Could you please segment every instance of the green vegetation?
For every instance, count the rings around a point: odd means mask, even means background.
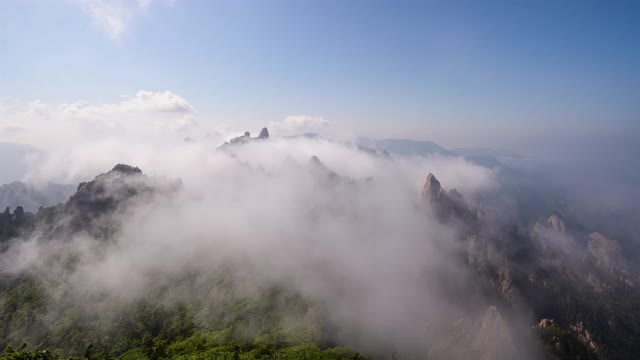
[[[148,349],[142,348],[133,348],[115,359],[164,359],[195,360],[199,359],[242,360],[265,360],[269,359],[288,360],[300,359],[309,360],[357,360],[365,358],[349,349],[340,347],[321,349],[314,343],[305,343],[283,348],[278,348],[265,344],[256,345],[244,348],[233,342],[221,344],[214,340],[217,335],[205,334],[199,334],[182,341],[167,345],[159,341],[154,343],[154,347]],[[0,360],[60,360],[65,359],[56,352],[48,350],[29,350],[24,343],[17,350],[10,346],[5,349],[4,353],[0,356]],[[69,357],[68,360],[84,359],[89,360],[114,359],[108,352],[94,353],[91,344],[82,357]]]
[[[60,289],[48,290],[43,283],[30,275],[3,280],[0,295],[0,346],[6,349],[0,359],[62,359],[69,356],[81,359],[276,359],[363,359],[359,354],[347,348],[337,347],[321,333],[323,325],[312,314],[310,303],[299,296],[274,287],[243,295],[223,276],[211,279],[210,286],[218,292],[217,298],[207,302],[163,302],[167,287],[158,287],[138,300],[116,303],[111,299],[96,302],[85,308],[65,298],[71,295]],[[177,281],[175,285],[190,284],[187,278]],[[30,348],[47,350],[30,350],[24,343],[29,344]],[[184,297],[197,300],[195,296]]]

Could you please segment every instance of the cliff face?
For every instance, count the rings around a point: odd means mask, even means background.
[[[422,191],[422,199],[424,203],[428,204],[438,218],[442,221],[455,221],[462,225],[470,226],[474,226],[479,218],[478,214],[473,211],[465,201],[462,195],[455,189],[451,189],[447,192],[443,190],[439,180],[431,173],[429,173]]]
[[[618,339],[640,334],[640,327],[627,317],[638,319],[640,315],[636,309],[640,304],[640,293],[635,288],[636,275],[631,274],[618,242],[596,232],[584,234],[568,225],[566,220],[556,213],[537,223],[529,231],[513,226],[498,228],[479,217],[473,216],[474,211],[464,202],[464,198],[445,191],[442,184],[430,173],[422,191],[422,200],[443,223],[462,223],[460,239],[462,251],[461,255],[468,266],[491,284],[497,296],[496,307],[498,314],[506,301],[507,308],[530,309],[536,319],[544,319],[538,327],[548,356],[564,358],[570,355],[562,349],[566,346],[577,346],[583,358],[598,358],[605,348],[617,353],[629,353],[633,347],[619,348]],[[488,358],[497,358],[498,352],[493,352]],[[474,358],[482,358],[486,355],[474,355]],[[623,323],[631,327],[623,330]],[[555,332],[562,335],[551,336]]]

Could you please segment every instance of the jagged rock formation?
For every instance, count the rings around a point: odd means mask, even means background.
[[[4,212],[0,214],[0,242],[6,241],[8,239],[20,236],[22,234],[32,229],[30,225],[34,214],[25,211],[21,206],[16,206],[12,214],[10,207],[6,207]]]
[[[529,309],[541,322],[532,325],[538,332],[545,346],[545,354],[550,358],[570,358],[577,355],[586,359],[596,359],[605,350],[628,354],[639,347],[620,342],[620,337],[632,336],[629,331],[640,335],[640,328],[635,324],[640,315],[636,310],[640,304],[640,293],[634,289],[633,277],[618,243],[598,233],[591,233],[583,236],[558,214],[554,214],[534,224],[528,232],[518,226],[498,226],[474,215],[462,197],[452,191],[447,192],[433,174],[429,174],[422,192],[422,201],[432,208],[437,218],[444,223],[460,224],[463,261],[482,278],[492,285],[499,301],[497,310],[506,304],[508,308]],[[483,358],[480,354],[466,355],[466,358]],[[626,318],[631,315],[636,321]],[[627,347],[620,350],[621,344]]]
[[[540,247],[541,251],[554,267],[555,271],[573,281],[582,273],[582,279],[588,283],[596,292],[602,292],[610,288],[602,278],[602,274],[599,271],[617,278],[629,286],[633,286],[634,283],[630,276],[627,263],[622,255],[621,249],[616,241],[607,238],[598,232],[594,232],[586,235],[583,242],[579,242],[574,238],[564,220],[559,215],[551,215],[545,223],[537,222],[530,233],[530,237],[537,242]]]
[[[577,323],[579,324],[569,326],[570,329],[575,332],[579,340],[589,347],[591,350],[597,351],[598,347],[591,334],[582,322]]]
[[[94,216],[102,213],[114,211],[121,203],[139,194],[151,191],[151,189],[146,182],[147,179],[139,168],[121,164],[117,164],[111,171],[97,176],[94,180],[87,182],[83,182],[78,185],[76,193],[72,195],[64,206],[65,211],[82,216]]]
[[[436,329],[443,336],[434,338],[428,355],[429,359],[520,359],[518,339],[514,331],[512,313],[522,309],[530,310],[534,319],[543,319],[529,323],[529,329],[540,333],[544,343],[550,345],[550,358],[564,358],[576,343],[581,344],[581,357],[590,359],[617,346],[627,353],[634,353],[638,345],[618,339],[621,335],[640,336],[640,332],[632,332],[638,328],[640,297],[632,285],[623,253],[618,243],[598,233],[591,233],[583,237],[559,215],[553,215],[525,229],[510,225],[496,225],[478,217],[456,189],[446,191],[434,174],[429,174],[420,197],[441,222],[455,225],[460,234],[455,244],[446,244],[456,249],[461,264],[465,264],[487,295],[481,306],[492,304],[485,312],[462,315],[460,320]],[[64,239],[80,232],[86,232],[98,240],[107,239],[118,230],[118,220],[128,215],[128,209],[138,201],[144,201],[159,192],[174,191],[179,184],[162,182],[146,177],[139,168],[118,164],[110,171],[80,185],[65,204],[40,209],[35,215],[17,206],[13,212],[8,207],[0,216],[0,243],[12,238],[44,235]],[[307,165],[312,176],[322,179],[318,184],[335,187],[339,196],[359,184],[332,171],[316,156],[311,156]],[[239,142],[254,140],[247,134]],[[314,315],[310,314],[309,321],[313,321]]]
[[[51,207],[41,208],[35,213],[26,212],[19,205],[11,215],[8,208],[0,217],[0,240],[6,240],[18,236],[28,236],[31,231],[37,230],[44,238],[59,237],[67,237],[84,230],[96,238],[106,238],[118,228],[118,218],[114,214],[124,211],[131,203],[146,196],[151,196],[158,191],[162,192],[173,191],[180,187],[180,182],[164,182],[146,177],[139,168],[123,164],[118,164],[109,172],[96,176],[93,181],[79,183],[75,193],[69,197],[68,202]]]
[[[247,143],[253,141],[264,141],[269,139],[269,133],[266,127],[261,130],[258,137],[251,138],[249,130],[245,132],[244,135],[233,138],[229,141],[220,146],[219,149],[226,150],[230,149],[232,145],[237,145]]]
[[[422,191],[422,198],[424,202],[430,206],[438,218],[445,221],[454,220],[468,226],[474,226],[478,219],[478,215],[471,210],[469,206],[465,201],[462,195],[455,188],[445,192],[442,188],[441,184],[433,174],[429,173]]]
[[[441,200],[442,196],[442,190],[440,182],[436,178],[432,173],[429,173],[422,191],[422,197],[427,201],[432,204],[439,204]]]
[[[574,253],[578,248],[578,244],[570,232],[563,218],[556,214],[549,216],[546,222],[537,222],[532,229],[530,236],[535,239],[536,239],[545,254],[553,252],[557,255],[563,255],[566,253]]]

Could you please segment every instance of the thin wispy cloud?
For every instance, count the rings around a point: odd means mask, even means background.
[[[156,92],[140,90],[134,97],[126,99],[118,103],[112,103],[97,105],[91,105],[81,101],[69,104],[65,104],[61,105],[60,112],[66,115],[77,117],[89,117],[126,112],[151,112],[174,113],[188,113],[194,110],[192,105],[182,97],[170,91]]]
[[[133,19],[142,12],[148,12],[154,3],[161,3],[167,6],[174,6],[175,0],[158,1],[150,0],[126,1],[116,0],[77,0],[73,2],[81,7],[85,13],[91,17],[95,25],[109,37],[113,40],[117,40],[127,31],[130,24]]]
[[[322,117],[309,115],[293,115],[287,117],[281,121],[273,122],[269,122],[269,127],[274,134],[283,135],[293,135],[308,131],[313,131],[328,126],[329,122]]]

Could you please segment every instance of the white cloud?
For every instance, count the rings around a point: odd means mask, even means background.
[[[154,0],[138,0],[138,4],[140,8],[146,11],[147,10],[148,10],[151,5],[153,1]]]
[[[282,135],[294,135],[302,132],[309,131],[328,126],[328,121],[321,117],[308,115],[287,116],[284,120],[277,122],[270,122],[269,125],[270,131],[275,134]]]
[[[140,11],[147,12],[156,1],[152,0],[140,0],[136,1],[130,0],[72,0],[72,2],[78,5],[92,18],[97,27],[106,33],[111,39],[116,40],[126,31],[131,21]],[[176,0],[166,0],[162,2],[167,6],[173,6]]]
[[[123,3],[115,1],[99,0],[83,0],[80,2],[84,11],[92,17],[96,25],[108,35],[111,39],[117,39],[126,29],[131,16],[131,10],[124,5]]]
[[[400,343],[403,349],[422,349],[426,337],[430,342],[442,333],[440,324],[458,322],[463,311],[440,290],[443,278],[467,288],[476,302],[481,298],[459,267],[457,241],[452,229],[442,226],[420,208],[420,190],[429,171],[436,173],[446,188],[450,179],[458,179],[457,187],[463,191],[477,187],[477,182],[492,184],[492,172],[457,158],[411,158],[398,162],[370,155],[339,143],[301,139],[275,139],[247,143],[235,149],[233,157],[210,142],[168,143],[149,136],[143,141],[131,141],[121,137],[88,142],[83,136],[70,142],[70,148],[53,151],[33,165],[33,178],[69,181],[78,178],[88,179],[120,162],[139,166],[157,179],[180,177],[183,189],[174,195],[161,193],[140,203],[123,217],[123,227],[108,245],[97,249],[94,241],[86,235],[62,242],[24,242],[10,248],[6,263],[0,263],[8,271],[30,271],[47,279],[64,280],[66,298],[78,304],[74,295],[101,294],[98,307],[115,298],[134,299],[149,292],[151,281],[176,281],[186,273],[206,276],[220,272],[220,265],[238,267],[238,288],[258,289],[261,284],[278,284],[331,309],[331,323],[338,325],[345,342],[360,341],[383,344],[384,348]],[[48,276],[59,271],[50,259],[61,254],[77,254],[78,266],[69,276]],[[317,155],[327,167],[351,179],[328,185],[327,174],[309,165],[309,156]],[[181,298],[183,288],[170,287],[163,300]],[[198,294],[211,301],[211,289],[198,285]]]
[[[27,114],[42,116],[48,116],[49,108],[46,104],[43,103],[39,100],[37,99],[27,104],[26,110]]]
[[[159,92],[155,92],[140,90],[134,97],[115,103],[96,105],[91,105],[85,102],[80,101],[69,104],[62,104],[59,110],[60,114],[75,118],[93,118],[111,114],[122,113],[173,113],[186,114],[194,111],[192,105],[182,97],[170,91]]]
[[[11,113],[15,112],[18,106],[19,106],[19,102],[14,99],[10,97],[0,97],[0,113],[3,114]]]
[[[56,104],[50,105],[38,100],[25,103],[9,98],[0,99],[0,141],[34,144],[40,147],[55,147],[81,138],[90,141],[120,136],[133,141],[139,141],[153,136],[158,140],[182,139],[187,131],[199,131],[194,108],[186,99],[170,91],[159,92],[140,90],[135,95],[114,103],[105,103],[99,104],[82,101],[78,101],[66,104]],[[175,135],[179,132],[180,136]]]
[[[169,130],[176,132],[184,132],[197,126],[198,124],[194,116],[190,114],[187,114],[183,116],[176,118],[171,122],[168,125]]]

